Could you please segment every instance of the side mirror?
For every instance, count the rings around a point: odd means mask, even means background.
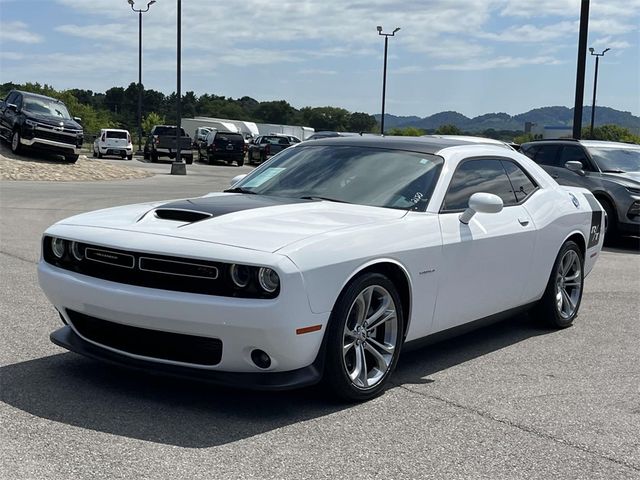
[[[82,119],[81,117],[73,117],[73,120],[79,123],[83,120]]]
[[[16,104],[12,104],[11,103],[7,104],[7,108],[16,112],[17,112],[18,109]]]
[[[246,177],[248,175],[246,174],[241,174],[232,178],[232,179],[230,182],[230,186],[232,186],[236,184]]]
[[[499,213],[503,208],[503,201],[499,196],[487,193],[474,193],[469,200],[469,206],[459,217],[460,222],[464,224],[468,224],[472,217],[477,213]]]
[[[564,166],[569,170],[579,174],[580,175],[585,175],[583,164],[579,161],[567,161]]]

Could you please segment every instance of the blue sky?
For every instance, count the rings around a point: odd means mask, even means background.
[[[241,1],[186,0],[182,1],[183,47],[182,89],[237,98],[247,95],[261,101],[285,99],[295,107],[336,106],[372,114],[380,112],[384,40],[377,35],[376,26],[381,24],[386,32],[402,28],[389,42],[386,112],[391,114],[425,116],[451,109],[471,117],[490,112],[522,113],[534,107],[557,105],[573,107],[580,0],[279,0],[245,0]],[[58,89],[81,88],[102,92],[113,86],[127,86],[138,78],[138,20],[126,0],[0,0],[0,82],[45,82]],[[640,0],[591,0],[589,45],[600,51],[612,48],[601,60],[598,81],[598,104],[640,115]],[[145,87],[168,93],[176,90],[176,0],[158,0],[144,16],[144,57],[143,80]],[[594,57],[588,57],[584,104],[590,104],[593,85]],[[145,7],[146,1],[136,0],[136,7]]]

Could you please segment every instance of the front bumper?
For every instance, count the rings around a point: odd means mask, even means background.
[[[121,359],[121,363],[137,364],[141,361],[162,369],[169,366],[199,370],[202,375],[218,372],[253,373],[290,372],[311,366],[318,356],[330,313],[316,314],[311,312],[308,299],[300,277],[284,282],[287,276],[283,276],[283,289],[278,297],[271,300],[227,297],[171,291],[121,284],[74,273],[53,266],[41,260],[38,267],[39,282],[46,295],[75,334],[91,345]],[[82,336],[75,327],[68,311],[77,312],[110,322],[157,331],[219,339],[222,343],[222,354],[219,363],[212,365],[193,364],[158,358],[153,358],[115,349],[107,345],[102,345]],[[270,368],[262,369],[255,365],[250,354],[255,349],[264,350],[271,358]],[[300,335],[295,330],[312,325],[322,325],[321,330]]]
[[[323,363],[323,356],[319,354],[313,364],[302,368],[286,372],[236,373],[196,369],[170,364],[161,364],[140,359],[131,358],[97,346],[83,339],[69,326],[65,326],[51,333],[50,338],[54,344],[87,357],[140,371],[152,373],[160,373],[169,376],[201,381],[222,385],[260,390],[283,390],[308,386],[318,383],[322,377]]]
[[[30,139],[22,138],[21,136],[20,140],[21,144],[27,146],[31,147],[33,146],[45,149],[62,150],[68,152],[72,152],[75,154],[81,154],[81,148],[74,145],[62,142],[46,139],[35,137]]]

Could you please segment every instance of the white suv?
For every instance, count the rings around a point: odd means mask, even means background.
[[[133,147],[130,134],[127,130],[113,129],[102,129],[100,133],[96,138],[93,145],[93,156],[99,158],[108,155],[118,156],[124,159],[125,157],[130,161],[133,157]]]

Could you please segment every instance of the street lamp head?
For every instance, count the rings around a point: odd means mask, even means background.
[[[378,26],[376,27],[378,32],[381,33],[382,31],[382,26]]]
[[[149,7],[153,4],[156,3],[156,0],[151,0],[147,5],[147,7]]]
[[[393,34],[394,34],[400,30],[401,29],[400,27],[396,27],[393,32]]]
[[[610,48],[606,48],[603,52],[603,56],[608,50],[609,52]]]
[[[589,50],[592,55],[594,51],[594,48],[592,47],[590,47]]]

